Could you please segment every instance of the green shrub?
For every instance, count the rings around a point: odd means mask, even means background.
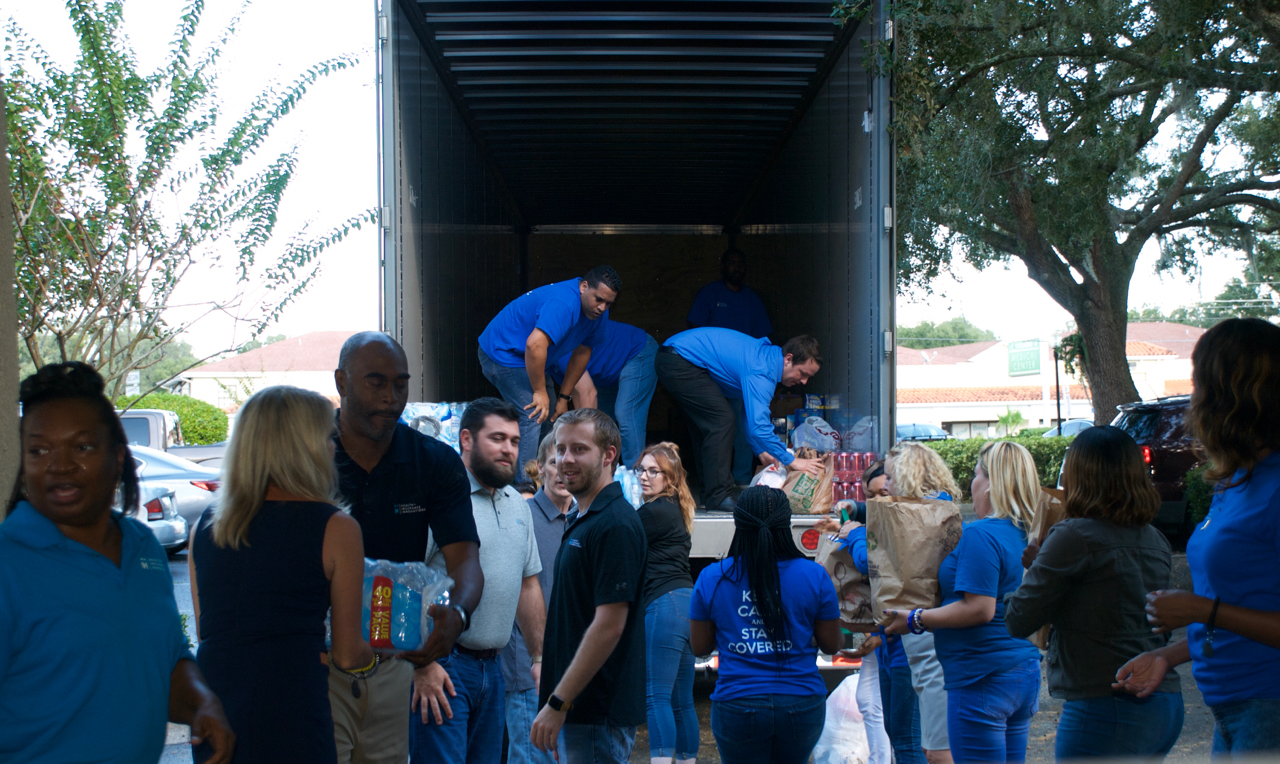
[[[1021,438],[1022,437],[1041,436],[1051,428],[1045,427],[1037,427],[1035,428],[1025,428],[1017,433],[1017,437]]]
[[[187,396],[156,392],[149,394],[140,399],[130,396],[119,398],[116,403],[117,409],[123,409],[127,406],[136,409],[155,409],[172,411],[178,416],[184,439],[188,445],[208,445],[226,440],[228,427],[228,418],[225,412],[206,402]]]
[[[1185,477],[1187,508],[1188,517],[1193,523],[1198,525],[1208,514],[1213,494],[1213,486],[1204,480],[1204,473],[1208,465],[1203,464],[1191,469]]]
[[[1072,439],[1067,437],[1045,438],[1038,434],[1029,434],[1025,431],[1010,438],[999,438],[995,440],[1012,440],[1027,448],[1036,464],[1041,485],[1056,486],[1066,449]],[[930,441],[923,444],[937,451],[947,465],[960,487],[967,493],[972,480],[978,454],[983,444],[993,439],[987,438],[972,438],[960,440]]]

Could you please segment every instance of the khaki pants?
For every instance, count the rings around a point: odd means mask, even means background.
[[[339,764],[406,764],[409,756],[408,740],[413,666],[406,661],[397,659],[382,663],[374,676],[367,680],[355,680],[360,690],[360,698],[353,697],[351,677],[330,666],[329,691]]]

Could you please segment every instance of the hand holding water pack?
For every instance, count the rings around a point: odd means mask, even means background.
[[[452,579],[429,567],[424,562],[394,563],[384,560],[365,559],[365,566],[362,601],[362,628],[364,637],[375,651],[390,654],[419,649],[423,646],[433,627],[433,620],[428,613],[428,608],[439,596],[453,585]]]

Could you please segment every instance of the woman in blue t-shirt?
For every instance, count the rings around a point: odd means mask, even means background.
[[[1159,634],[1187,625],[1187,639],[1143,654],[1121,667],[1116,686],[1144,697],[1158,690],[1170,667],[1192,660],[1193,677],[1215,717],[1214,755],[1238,755],[1280,751],[1280,400],[1280,328],[1260,319],[1228,319],[1209,330],[1198,341],[1192,355],[1194,389],[1187,418],[1188,428],[1209,458],[1205,479],[1217,482],[1210,512],[1187,542],[1187,557],[1195,593],[1162,589],[1148,594],[1148,620]]]
[[[1021,557],[1026,545],[1026,534],[1041,494],[1034,461],[1023,446],[1010,442],[986,443],[979,452],[971,492],[978,520],[967,526],[957,547],[945,558],[938,573],[944,603],[938,608],[885,612],[895,619],[885,626],[888,633],[921,633],[934,629],[937,656],[943,667],[947,697],[947,727],[952,757],[957,762],[1024,762],[1030,719],[1038,709],[1040,652],[1028,641],[1010,636],[1004,624],[1004,595],[1017,589],[1022,577]]]
[[[824,569],[801,554],[792,540],[790,502],[781,490],[757,486],[742,492],[734,511],[735,534],[730,547],[730,556],[703,569],[695,585],[690,616],[692,650],[699,656],[719,650],[718,680],[712,695],[712,729],[724,764],[804,764],[824,729],[826,688],[817,668],[814,644],[825,653],[834,654],[840,646],[839,607],[834,589]]]

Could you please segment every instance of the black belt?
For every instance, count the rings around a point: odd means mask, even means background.
[[[679,355],[677,351],[673,347],[669,346],[661,346],[658,351],[660,353],[667,353]]]
[[[495,649],[474,650],[458,644],[454,644],[454,652],[480,660],[490,660],[499,656],[501,650]]]

